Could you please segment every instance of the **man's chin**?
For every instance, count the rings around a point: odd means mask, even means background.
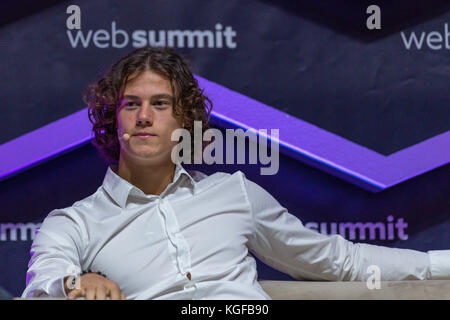
[[[172,163],[170,156],[170,152],[168,155],[164,153],[156,152],[147,152],[145,153],[141,153],[129,154],[125,157],[122,157],[122,160],[132,163],[135,165],[143,166],[154,165],[158,165]]]

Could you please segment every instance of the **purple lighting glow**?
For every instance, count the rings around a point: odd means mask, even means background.
[[[272,129],[279,129],[279,142],[280,151],[294,158],[373,192],[378,192],[448,163],[450,159],[450,131],[441,134],[387,156],[382,155],[276,109],[205,79],[197,76],[199,83],[214,105],[210,120],[217,125],[227,127],[238,127],[245,130]],[[0,146],[0,181],[5,179],[63,153],[88,143],[92,137],[91,129],[93,125],[88,121],[87,108],[19,137]]]

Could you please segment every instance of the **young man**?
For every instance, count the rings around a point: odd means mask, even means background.
[[[450,279],[450,250],[425,252],[351,243],[339,235],[325,236],[307,229],[265,190],[245,177],[241,170],[231,174],[218,172],[209,176],[197,171],[186,171],[181,164],[172,162],[171,150],[179,142],[171,140],[172,131],[183,127],[193,134],[193,121],[201,121],[206,130],[212,104],[199,88],[197,82],[183,59],[171,49],[144,48],[136,50],[116,63],[95,85],[90,87],[85,96],[95,136],[94,143],[110,164],[102,185],[94,194],[66,208],[53,210],[44,221],[32,245],[26,288],[22,296],[85,297],[89,299],[232,299],[270,299],[257,282],[256,263],[250,251],[267,264],[298,279],[344,281],[366,281],[368,265],[378,265],[383,280],[426,279]],[[75,271],[86,271],[79,277],[71,277]]]

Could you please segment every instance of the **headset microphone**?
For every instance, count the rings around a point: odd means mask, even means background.
[[[119,139],[124,139],[122,140],[128,141],[130,139],[130,135],[127,133],[122,134],[122,133],[120,130]]]

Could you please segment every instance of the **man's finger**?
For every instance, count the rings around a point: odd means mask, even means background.
[[[69,300],[76,299],[78,297],[83,296],[83,290],[81,289],[75,289],[71,291],[67,294],[67,299],[71,299]]]
[[[89,287],[87,288],[86,289],[86,300],[95,300],[95,296],[96,292],[95,287]]]
[[[96,299],[99,300],[106,300],[107,290],[104,286],[98,286],[96,290]]]
[[[110,299],[113,300],[120,300],[121,294],[120,289],[118,289],[112,288],[114,289],[110,289]]]

